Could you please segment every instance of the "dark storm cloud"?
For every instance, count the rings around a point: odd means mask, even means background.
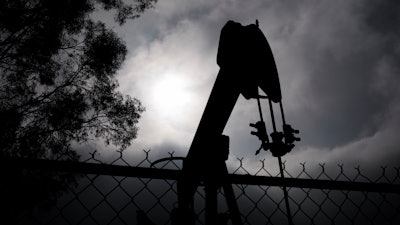
[[[382,82],[379,76],[379,69],[391,56],[386,46],[396,47],[396,42],[387,43],[386,38],[366,28],[365,16],[359,11],[361,7],[350,3],[345,4],[341,1],[333,3],[326,1],[302,8],[302,17],[296,22],[298,27],[286,35],[293,37],[288,39],[296,44],[291,44],[292,50],[302,63],[301,67],[306,71],[302,75],[301,71],[293,76],[305,76],[306,82],[300,91],[300,97],[310,105],[316,107],[303,107],[292,116],[294,121],[300,121],[299,126],[305,128],[304,136],[310,145],[320,147],[333,147],[347,143],[354,139],[361,138],[360,136],[370,135],[377,131],[379,124],[375,119],[387,110],[387,106],[394,97],[390,96],[384,96],[376,83]],[[286,61],[283,55],[280,62]]]
[[[384,1],[372,0],[374,1],[363,2],[366,4],[361,5],[359,9],[364,18],[365,22],[370,29],[376,32],[380,33],[384,35],[396,36],[397,39],[400,33],[399,27],[400,21],[400,3],[395,0],[390,0]]]
[[[308,7],[300,22],[303,31],[295,30],[287,35],[297,38],[290,40],[295,42],[294,46],[295,54],[301,63],[299,68],[303,68],[304,82],[299,84],[303,87],[295,89],[298,93],[290,93],[289,101],[296,106],[296,100],[304,103],[288,113],[288,117],[301,129],[304,147],[287,157],[295,161],[306,161],[355,164],[376,166],[382,164],[398,165],[400,157],[397,141],[399,135],[397,130],[400,125],[398,104],[400,106],[398,85],[399,81],[399,37],[398,33],[399,23],[399,1],[388,2],[382,1],[369,2],[365,1],[360,4],[327,1]]]
[[[154,148],[164,152],[163,143],[168,143],[168,149],[173,150],[174,146],[181,155],[185,155],[197,126],[217,73],[219,69],[215,61],[220,29],[230,19],[246,25],[259,20],[261,29],[268,39],[275,57],[281,82],[286,119],[301,131],[302,140],[288,157],[295,161],[322,161],[355,163],[372,161],[378,158],[380,162],[385,162],[385,158],[398,156],[396,127],[400,127],[399,110],[396,106],[400,105],[398,84],[399,80],[399,3],[395,1],[317,1],[305,0],[300,1],[163,1],[158,3],[154,9],[132,24],[132,28],[120,32],[128,38],[127,42],[132,50],[131,55],[120,74],[121,90],[138,97],[147,107],[147,111],[142,117],[139,137],[134,144],[137,148]],[[224,132],[231,137],[231,158],[246,156],[251,160],[259,160],[253,155],[259,144],[257,139],[249,134],[248,123],[258,120],[255,101],[246,101],[240,97]],[[164,80],[182,80],[183,86],[174,88],[185,90],[169,105],[163,104],[162,98],[174,93],[160,94],[153,90]],[[174,113],[169,107],[181,109]],[[268,152],[264,157],[270,157]],[[380,153],[387,150],[387,154]]]

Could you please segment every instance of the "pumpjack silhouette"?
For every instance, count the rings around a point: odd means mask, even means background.
[[[182,176],[177,185],[178,199],[178,207],[172,211],[172,225],[195,225],[194,202],[193,197],[199,185],[204,185],[206,198],[205,221],[206,225],[226,224],[229,219],[233,225],[242,225],[241,217],[232,186],[227,179],[228,172],[225,162],[228,158],[229,152],[229,137],[222,133],[233,109],[240,94],[247,99],[256,99],[258,104],[260,121],[249,125],[257,130],[250,133],[259,137],[261,145],[256,154],[262,149],[271,151],[273,156],[278,157],[282,179],[283,173],[281,157],[292,150],[295,141],[301,140],[293,135],[299,131],[286,124],[282,106],[282,98],[278,74],[273,54],[265,36],[259,28],[258,23],[245,26],[229,20],[221,30],[217,58],[217,63],[220,69],[195,135],[187,155],[183,161]],[[269,137],[263,117],[261,107],[261,98],[268,99],[273,130]],[[219,214],[217,204],[217,192],[219,188],[223,188],[229,212],[225,214]],[[283,125],[282,132],[278,131],[276,127],[273,109],[273,104],[279,104]],[[292,224],[286,188],[283,187],[285,195],[286,208],[289,219],[289,224]],[[259,88],[264,92],[264,97],[258,93]]]

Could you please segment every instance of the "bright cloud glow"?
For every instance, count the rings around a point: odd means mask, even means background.
[[[189,147],[219,69],[215,62],[220,30],[228,20],[234,20],[245,25],[252,23],[257,19],[272,48],[280,76],[286,120],[300,131],[301,142],[286,158],[297,166],[299,161],[362,164],[382,163],[398,156],[397,146],[399,113],[394,106],[400,104],[398,82],[400,51],[398,33],[391,31],[399,25],[395,22],[385,25],[385,14],[378,13],[377,6],[361,3],[355,4],[351,1],[299,1],[287,3],[282,1],[234,1],[222,0],[217,2],[203,1],[160,2],[138,20],[132,22],[132,28],[121,30],[123,37],[127,39],[130,54],[124,67],[119,73],[120,90],[141,100],[147,109],[139,123],[139,135],[132,145],[132,152],[142,148],[151,149],[165,155],[169,151],[180,149],[180,155],[184,157]],[[224,132],[231,137],[231,158],[242,157],[256,161],[261,157],[270,157],[269,152],[262,156],[253,156],[260,142],[249,133],[248,123],[257,121],[258,115],[255,102],[239,99]],[[374,5],[389,7],[390,3],[381,5],[377,0]]]
[[[160,79],[155,81],[153,85],[150,89],[150,99],[152,103],[152,108],[158,112],[165,120],[175,120],[187,116],[188,110],[188,105],[191,99],[193,99],[193,93],[188,86],[188,82],[176,75],[172,73],[167,73],[160,76]]]

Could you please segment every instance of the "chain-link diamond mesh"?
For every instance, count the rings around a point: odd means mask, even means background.
[[[134,162],[128,162],[121,151],[114,160],[104,161],[99,159],[95,152],[78,165],[92,164],[105,165],[94,172],[89,172],[75,168],[76,182],[66,185],[67,188],[53,204],[45,209],[36,207],[20,215],[17,223],[24,224],[161,224],[171,224],[170,211],[177,206],[176,179],[169,177],[162,179],[149,178],[145,176],[121,175],[105,166],[118,164],[119,168],[150,168],[154,161],[151,156],[150,151],[144,151],[141,160]],[[363,173],[361,169],[357,167],[350,171],[346,171],[343,165],[338,165],[335,171],[328,172],[324,164],[320,164],[318,169],[312,169],[312,174],[307,169],[305,163],[300,163],[297,173],[290,172],[285,169],[286,180],[295,182],[287,184],[292,217],[294,224],[400,224],[400,196],[398,188],[400,183],[399,168],[392,168],[382,167],[378,176],[374,178]],[[234,190],[244,224],[288,224],[282,188],[273,179],[268,186],[263,180],[278,178],[279,174],[275,174],[269,171],[261,159],[259,168],[250,172],[246,168],[242,159],[238,159],[239,165],[230,174],[240,175],[233,185]],[[199,187],[194,199],[197,218],[196,224],[204,224],[205,204],[205,195],[203,187]],[[172,160],[174,153],[169,153],[170,160],[164,161],[155,165],[158,171],[170,170],[179,171],[181,167],[181,161]],[[218,200],[220,213],[227,213],[227,209],[223,191],[220,189]],[[370,184],[386,184],[385,188],[373,190],[368,189]],[[68,174],[65,169],[53,165],[50,170],[59,170],[61,174]],[[262,182],[256,183],[246,181],[247,177],[260,178]],[[310,184],[314,181],[328,181],[320,187]],[[50,173],[47,167],[42,173]],[[33,168],[24,168],[27,172]],[[18,166],[27,167],[24,163]]]

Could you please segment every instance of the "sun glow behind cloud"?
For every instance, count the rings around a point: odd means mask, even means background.
[[[396,139],[396,134],[386,130],[394,130],[400,120],[388,123],[383,122],[389,120],[385,116],[396,110],[389,106],[400,102],[395,96],[399,89],[392,80],[398,76],[397,53],[386,49],[392,43],[399,43],[396,36],[382,36],[370,29],[363,18],[367,11],[348,1],[321,1],[317,3],[306,1],[288,3],[267,1],[255,1],[250,4],[245,4],[240,1],[221,1],[207,4],[201,1],[186,1],[171,7],[173,3],[159,2],[154,10],[133,23],[132,29],[125,36],[128,44],[140,40],[138,46],[130,46],[130,54],[118,77],[121,91],[141,100],[147,110],[139,122],[140,129],[138,138],[132,144],[132,152],[142,148],[151,149],[165,155],[169,151],[180,149],[179,155],[184,156],[189,147],[219,69],[215,61],[220,30],[230,18],[245,25],[259,19],[261,28],[268,39],[274,54],[280,76],[286,118],[295,128],[299,129],[302,140],[288,157],[294,161],[320,161],[333,160],[334,164],[342,162],[357,163],[362,159],[350,156],[346,152],[356,151],[363,143],[378,144],[368,152],[364,151],[365,164],[376,159],[377,154],[381,155],[382,148],[389,148],[389,142]],[[244,100],[240,97],[226,128],[226,132],[231,138],[232,158],[246,156],[250,160],[257,160],[261,157],[270,157],[269,153],[255,157],[254,152],[259,144],[258,140],[249,134],[248,123],[254,122],[258,117],[254,102]],[[383,133],[392,136],[383,142]],[[198,3],[203,7],[195,7]]]
[[[146,108],[139,123],[139,136],[133,143],[136,149],[144,148],[162,152],[166,152],[163,146],[169,145],[175,145],[175,149],[168,149],[174,151],[180,148],[183,156],[189,147],[212,86],[210,80],[214,80],[218,70],[215,60],[215,55],[211,58],[207,57],[209,53],[205,54],[209,49],[206,45],[209,40],[201,35],[202,30],[197,25],[187,21],[181,21],[177,26],[165,33],[161,37],[135,49],[135,53],[127,60],[119,74],[120,90],[141,100]],[[218,36],[216,36],[214,45],[218,44]]]
[[[152,109],[154,110],[166,120],[173,122],[176,122],[176,120],[181,119],[188,115],[190,110],[188,106],[194,95],[193,90],[189,86],[187,81],[179,75],[175,74],[178,72],[167,72],[164,74],[160,75],[160,79],[156,80],[152,87],[151,86],[149,92],[152,105]]]

